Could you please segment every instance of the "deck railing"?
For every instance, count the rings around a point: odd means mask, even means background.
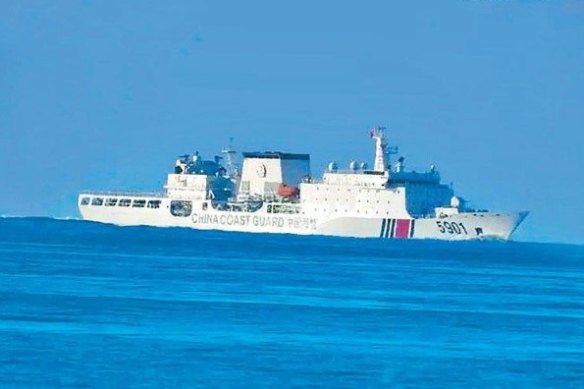
[[[97,191],[82,191],[79,195],[97,196],[110,197],[128,197],[159,198],[165,197],[165,194],[162,192],[119,192]]]

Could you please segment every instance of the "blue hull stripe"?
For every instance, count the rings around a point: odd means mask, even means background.
[[[380,238],[383,238],[384,236],[385,231],[386,227],[386,219],[383,219],[382,222],[381,227]]]
[[[391,219],[391,231],[389,235],[390,238],[393,238],[394,236],[395,229],[396,223],[396,219]]]

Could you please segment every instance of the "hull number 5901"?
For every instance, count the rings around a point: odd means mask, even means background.
[[[441,233],[456,234],[463,234],[467,235],[467,231],[463,223],[459,222],[459,223],[454,222],[442,221],[436,221],[436,223]]]

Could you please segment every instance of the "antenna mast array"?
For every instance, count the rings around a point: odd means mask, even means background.
[[[224,147],[221,151],[224,157],[225,165],[227,173],[230,177],[234,177],[239,175],[239,170],[238,166],[235,162],[235,158],[237,151],[233,147],[233,142],[234,138],[230,136],[228,146]]]

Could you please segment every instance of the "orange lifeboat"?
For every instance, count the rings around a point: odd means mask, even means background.
[[[278,188],[277,193],[278,196],[287,198],[294,197],[298,197],[299,193],[299,189],[296,187],[289,186],[285,184],[281,184]]]

